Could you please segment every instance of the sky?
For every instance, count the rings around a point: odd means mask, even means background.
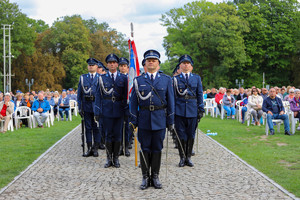
[[[154,49],[160,52],[161,56],[161,60],[163,63],[167,59],[163,45],[163,37],[167,35],[166,28],[161,25],[161,21],[159,20],[163,14],[174,8],[182,7],[187,3],[192,2],[192,0],[123,0],[10,0],[10,2],[18,4],[21,11],[31,18],[36,19],[41,19],[51,26],[52,24],[57,18],[68,15],[80,14],[85,19],[89,19],[93,17],[97,19],[98,23],[107,22],[109,26],[126,35],[129,40],[130,34],[130,23],[132,22],[134,26],[134,38],[137,50],[139,61],[141,62],[144,52],[149,49]],[[212,2],[222,2],[222,0],[209,0]]]

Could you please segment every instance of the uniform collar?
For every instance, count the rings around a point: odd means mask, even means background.
[[[188,74],[188,79],[190,76],[190,72],[186,73],[182,72],[182,73],[185,79],[186,74]]]
[[[91,76],[93,74],[94,79],[96,75],[96,71],[95,73],[90,73],[89,71],[89,75]]]
[[[117,71],[113,73],[112,73],[109,71],[109,75],[111,78],[111,74],[115,74],[114,75],[114,77],[115,79],[118,73],[118,71]]]
[[[157,73],[157,71],[153,73],[153,79],[154,81]],[[149,72],[147,72],[148,76],[151,77],[151,73]]]

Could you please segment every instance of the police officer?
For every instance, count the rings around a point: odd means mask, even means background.
[[[191,160],[192,152],[194,143],[195,133],[198,123],[202,117],[204,112],[203,97],[203,92],[201,80],[200,76],[192,73],[191,72],[193,64],[194,64],[192,58],[188,55],[184,55],[179,58],[179,65],[182,72],[178,75],[173,77],[174,90],[175,96],[175,127],[177,131],[179,139],[178,143],[179,143],[178,147],[180,158],[179,167],[188,166],[193,167],[194,165]]]
[[[107,157],[107,161],[104,167],[107,168],[113,166],[120,168],[119,158],[118,160],[119,155],[122,133],[123,124],[124,120],[124,113],[126,109],[127,105],[127,77],[117,71],[119,59],[115,54],[110,54],[105,58],[109,72],[106,74],[104,74],[99,77],[99,83],[97,89],[95,110],[96,120],[99,120],[99,115],[103,116],[103,125],[105,133],[105,142]]]
[[[88,64],[88,69],[89,73],[81,75],[79,80],[78,89],[77,99],[79,111],[80,115],[84,117],[85,123],[85,130],[86,140],[88,151],[82,156],[87,157],[91,156],[98,157],[98,149],[100,142],[101,138],[99,130],[95,122],[93,109],[95,100],[95,96],[98,79],[100,75],[96,72],[98,66],[97,65],[98,61],[94,58],[90,58],[86,61]],[[94,140],[94,144],[92,147],[93,138]]]
[[[120,151],[120,155],[124,155],[123,147],[124,149],[125,147],[125,156],[129,157],[130,155],[129,149],[130,139],[129,130],[128,123],[129,109],[127,105],[127,108],[124,113],[124,121],[122,134]],[[128,79],[129,66],[129,62],[127,58],[121,57],[119,60],[119,69],[120,73],[124,74]],[[124,138],[124,142],[123,140]]]
[[[108,70],[105,66],[101,61],[98,61],[97,65],[98,63],[97,73],[101,75],[102,74],[106,74],[106,70],[107,72]]]
[[[161,162],[161,154],[163,146],[163,141],[165,137],[166,127],[168,127],[171,132],[174,128],[174,96],[171,77],[159,72],[160,54],[155,50],[149,50],[144,53],[145,65],[147,69],[146,73],[135,78],[134,80],[132,93],[130,99],[130,127],[133,131],[134,127],[138,127],[138,139],[141,145],[140,159],[143,178],[140,188],[145,189],[150,186],[150,182],[157,189],[161,189],[162,186],[159,180],[159,174]],[[150,174],[150,169],[151,171],[151,177]]]

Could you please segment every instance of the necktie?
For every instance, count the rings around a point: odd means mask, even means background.
[[[114,74],[112,72],[111,77],[114,83]]]
[[[93,83],[93,78],[94,78],[92,73],[91,76],[91,80]]]
[[[186,75],[186,82],[188,82],[188,74],[186,72],[185,77]]]
[[[154,78],[152,73],[151,75],[151,82],[153,83]]]

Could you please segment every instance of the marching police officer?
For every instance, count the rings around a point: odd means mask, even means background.
[[[178,143],[178,147],[180,158],[179,167],[188,166],[193,167],[194,165],[191,160],[192,152],[194,143],[195,133],[198,123],[202,117],[204,112],[203,97],[203,92],[201,80],[200,76],[192,73],[191,72],[193,64],[194,64],[192,58],[188,55],[184,55],[179,58],[179,65],[182,72],[178,75],[173,77],[174,90],[175,96],[175,127],[178,134],[179,139]]]
[[[161,162],[161,154],[163,146],[163,141],[165,137],[166,127],[172,131],[174,128],[174,96],[171,77],[159,72],[160,54],[155,50],[149,50],[144,53],[145,63],[147,70],[147,72],[142,75],[135,78],[134,80],[132,93],[130,99],[130,127],[133,131],[135,127],[138,127],[138,139],[141,145],[140,159],[143,178],[140,188],[145,189],[150,186],[150,182],[157,189],[161,189],[162,186],[159,180],[159,174]],[[151,170],[151,178],[150,175],[150,168]]]
[[[78,90],[77,99],[79,111],[80,115],[84,117],[85,123],[85,130],[86,140],[88,151],[82,156],[87,157],[91,156],[98,157],[98,150],[101,138],[99,130],[95,122],[93,109],[95,100],[95,96],[98,79],[100,75],[96,72],[98,66],[97,65],[98,61],[94,58],[90,58],[86,61],[88,64],[88,69],[89,73],[81,75],[78,86]],[[92,147],[93,138],[94,140],[94,144]]]
[[[101,75],[102,74],[106,74],[106,70],[107,72],[108,70],[105,66],[101,61],[98,61],[97,65],[98,63],[98,66],[97,73]]]
[[[130,156],[129,147],[130,141],[130,137],[131,133],[129,136],[128,123],[129,109],[127,105],[127,108],[124,113],[124,124],[122,134],[120,151],[120,155],[124,155],[123,147],[124,149],[125,147],[125,156],[129,157]],[[120,73],[124,74],[128,79],[129,63],[128,59],[121,57],[119,60],[119,69]]]
[[[97,88],[95,108],[95,118],[98,122],[100,114],[103,118],[103,125],[106,136],[105,137],[106,144],[105,142],[107,157],[107,161],[104,167],[107,168],[113,166],[120,168],[119,158],[118,160],[121,141],[123,123],[124,121],[124,113],[126,109],[127,105],[127,77],[117,71],[119,59],[115,54],[110,54],[105,58],[109,72],[100,76],[99,79],[99,83]]]

